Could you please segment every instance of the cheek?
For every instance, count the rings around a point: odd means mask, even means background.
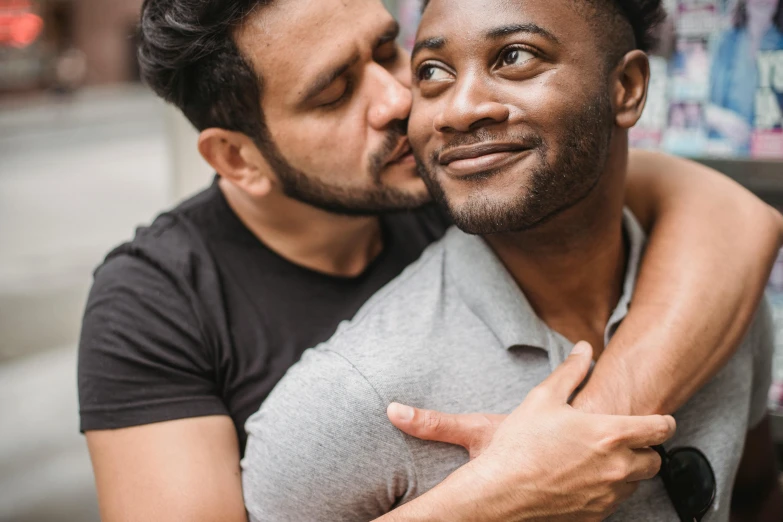
[[[426,146],[433,139],[435,134],[434,125],[434,120],[437,109],[436,103],[428,100],[424,100],[414,94],[412,108],[409,120],[408,129],[408,136],[412,147],[417,155],[422,156],[426,151]]]
[[[555,147],[557,143],[556,137],[561,134],[571,123],[574,115],[580,111],[585,100],[585,87],[565,74],[554,70],[552,74],[548,74],[530,81],[517,84],[510,84],[504,91],[504,97],[507,104],[514,108],[511,118],[513,123],[519,123],[526,129],[538,135]]]
[[[327,116],[298,118],[290,117],[274,126],[269,125],[270,131],[281,153],[292,166],[309,174],[340,174],[360,168],[364,160],[367,141],[366,126],[362,118],[358,118],[348,112],[341,117],[338,112]]]

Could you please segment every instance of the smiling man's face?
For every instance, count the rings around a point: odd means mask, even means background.
[[[575,9],[573,0],[432,0],[424,12],[412,58],[413,84],[413,107],[408,132],[424,177],[434,197],[445,206],[458,226],[469,233],[491,233],[529,229],[583,200],[598,183],[604,169],[614,130],[614,118],[610,96],[607,52],[584,10]]]

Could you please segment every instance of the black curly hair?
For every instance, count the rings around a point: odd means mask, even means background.
[[[651,51],[657,43],[655,32],[656,27],[667,17],[661,0],[574,0],[573,7],[591,18],[596,30],[605,36],[607,40],[607,62],[614,65],[619,58],[632,49],[637,49],[647,52]],[[431,0],[423,0],[422,11],[426,9]]]
[[[255,10],[271,4],[272,0],[144,0],[140,18],[138,56],[142,78],[159,96],[178,107],[198,130],[217,127],[244,133],[261,146],[269,140],[260,104],[263,82],[237,48],[233,35],[236,28]]]

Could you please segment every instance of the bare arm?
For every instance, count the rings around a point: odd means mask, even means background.
[[[771,435],[769,418],[766,418],[755,428],[748,433],[745,444],[745,448],[736,477],[731,504],[731,522],[775,522],[783,520],[783,494],[778,479],[778,472],[774,448]]]
[[[123,429],[87,432],[86,436],[95,474],[101,517],[104,522],[247,522],[242,496],[238,444],[234,425],[228,416],[216,416],[179,420]]]
[[[626,201],[651,234],[634,298],[633,308],[597,363],[592,378],[575,402],[576,406],[592,411],[628,414],[673,413],[719,371],[733,354],[745,332],[758,305],[781,241],[783,222],[780,214],[734,182],[712,170],[692,162],[656,153],[635,151],[631,155]]]

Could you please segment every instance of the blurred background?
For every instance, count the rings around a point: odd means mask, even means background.
[[[80,318],[94,268],[111,247],[132,236],[134,228],[209,182],[211,172],[196,154],[195,133],[184,119],[153,96],[139,81],[134,34],[141,0],[0,0],[0,522],[64,521],[87,522],[98,521],[90,464],[83,438],[78,431],[75,361]],[[693,157],[736,179],[772,204],[783,208],[783,0],[666,0],[670,17],[662,29],[661,44],[654,57],[651,92],[644,118],[633,134],[634,145]],[[403,25],[402,44],[411,46],[418,18],[419,0],[386,1]],[[770,281],[770,296],[783,311],[783,256]],[[770,409],[783,412],[783,385],[777,383],[770,392]],[[776,381],[783,384],[783,348],[775,362]],[[780,419],[775,420],[778,440],[783,442]]]

